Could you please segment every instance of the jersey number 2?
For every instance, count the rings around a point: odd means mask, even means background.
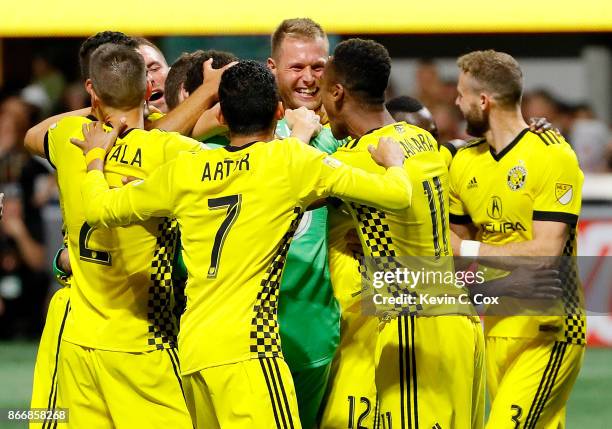
[[[211,262],[208,271],[207,278],[216,278],[219,268],[219,262],[222,250],[227,234],[234,223],[240,212],[242,198],[241,194],[209,199],[208,202],[208,206],[209,210],[227,209],[226,216],[216,234],[211,255]]]
[[[112,260],[109,252],[91,249],[88,247],[91,234],[94,229],[89,225],[85,222],[82,226],[80,231],[79,238],[79,253],[80,259],[84,261],[96,263],[104,265],[111,265]]]

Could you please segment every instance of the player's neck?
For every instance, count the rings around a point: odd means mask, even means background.
[[[351,137],[358,138],[371,131],[396,122],[386,109],[378,110],[356,108],[351,110],[351,114],[347,121],[348,132]]]
[[[320,117],[320,121],[322,125],[324,125],[328,123],[329,121],[327,114],[322,104],[316,110],[315,108],[315,113]]]
[[[528,126],[524,120],[521,112],[518,106],[516,110],[491,112],[490,123],[490,129],[485,133],[485,137],[489,145],[493,148],[496,153],[499,153],[513,141],[520,132]]]
[[[244,135],[240,135],[230,134],[230,146],[241,147],[254,142],[266,142],[270,141],[274,139],[274,129],[266,131]]]
[[[116,124],[120,123],[122,119],[125,119],[125,123],[128,129],[136,128],[143,129],[144,127],[144,122],[143,109],[141,107],[133,109],[127,110],[122,110],[110,108],[104,108],[104,122],[110,122]]]

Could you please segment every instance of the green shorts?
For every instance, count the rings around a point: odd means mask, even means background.
[[[320,366],[306,369],[292,373],[298,404],[300,418],[303,429],[313,429],[317,421],[317,417],[322,406],[323,399],[326,391],[328,379],[330,374],[331,362]]]

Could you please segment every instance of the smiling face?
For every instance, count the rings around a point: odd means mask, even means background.
[[[137,49],[144,59],[147,72],[147,79],[151,86],[152,92],[149,99],[149,103],[164,113],[168,110],[165,100],[164,95],[165,82],[169,69],[166,61],[162,54],[153,47],[146,45],[139,45]]]
[[[326,39],[319,37],[309,39],[287,36],[283,40],[274,59],[268,59],[268,65],[276,77],[281,98],[286,108],[295,109],[303,106],[312,110],[318,109],[321,105],[320,82],[328,55],[328,43]]]

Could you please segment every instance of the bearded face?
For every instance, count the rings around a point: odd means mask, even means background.
[[[467,133],[472,136],[477,137],[483,137],[485,132],[489,130],[489,116],[488,111],[483,110],[481,107],[480,92],[472,78],[463,71],[459,77],[457,88],[457,96],[456,103],[465,119],[467,124]]]
[[[485,133],[489,130],[489,117],[488,112],[483,111],[475,102],[474,104],[470,105],[467,111],[462,111],[464,117],[466,121],[467,128],[466,130],[468,134],[474,137],[483,137]]]

